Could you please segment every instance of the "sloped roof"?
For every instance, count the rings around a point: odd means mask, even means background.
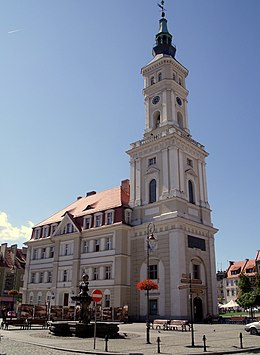
[[[34,228],[58,222],[62,220],[66,212],[75,218],[78,217],[118,207],[124,205],[128,206],[129,200],[129,194],[120,186],[100,192],[99,192],[89,196],[79,198],[71,204],[54,214],[50,217],[35,225]]]
[[[255,274],[255,270],[253,273],[246,273],[246,270],[249,269],[254,269],[255,267],[255,260],[251,260],[247,259],[243,261],[232,262],[234,263],[230,265],[227,271],[227,278],[238,278],[240,274],[241,273],[245,273],[248,275],[253,275]],[[235,271],[239,271],[237,274],[233,274],[231,273]]]

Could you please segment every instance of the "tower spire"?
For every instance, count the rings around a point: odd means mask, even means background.
[[[176,47],[172,45],[172,36],[169,32],[167,26],[167,21],[165,17],[165,11],[164,5],[165,1],[161,0],[160,4],[156,4],[160,7],[161,11],[161,18],[159,21],[159,31],[156,35],[156,45],[153,49],[153,55],[155,56],[158,54],[163,54],[172,56],[174,59],[176,51]]]

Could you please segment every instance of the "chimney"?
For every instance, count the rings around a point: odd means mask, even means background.
[[[86,193],[86,197],[88,197],[96,194],[96,191],[90,191]]]
[[[130,186],[129,179],[124,179],[126,180],[122,180],[121,183],[121,189],[129,195],[130,193]]]
[[[11,251],[11,255],[13,264],[15,264],[17,249],[17,244],[11,245],[11,249],[10,247]]]
[[[4,260],[6,258],[7,244],[8,243],[2,243],[1,246],[1,252]]]

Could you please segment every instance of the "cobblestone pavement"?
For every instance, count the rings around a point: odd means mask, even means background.
[[[78,354],[139,354],[150,355],[158,353],[158,345],[157,341],[159,336],[160,342],[160,353],[169,355],[180,354],[193,355],[205,354],[203,344],[203,335],[206,335],[206,349],[208,354],[223,354],[232,353],[236,354],[242,351],[252,354],[260,353],[260,336],[252,336],[244,331],[244,325],[227,324],[205,325],[195,325],[194,332],[195,346],[191,348],[191,332],[150,330],[151,340],[151,344],[146,344],[146,328],[144,323],[120,324],[120,337],[116,339],[110,339],[108,343],[108,352],[105,352],[105,340],[97,338],[94,351],[94,340],[71,337],[61,337],[53,336],[49,331],[35,328],[31,330],[22,330],[11,326],[9,330],[1,330],[0,355],[4,354],[9,355],[39,355],[61,355],[73,353]],[[240,348],[240,333],[242,333],[243,349]]]

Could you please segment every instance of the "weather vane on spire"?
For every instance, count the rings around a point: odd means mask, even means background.
[[[162,10],[161,17],[164,18],[165,17],[165,13],[166,9],[164,7],[164,0],[161,0],[161,4],[157,3],[157,4],[161,9]]]

